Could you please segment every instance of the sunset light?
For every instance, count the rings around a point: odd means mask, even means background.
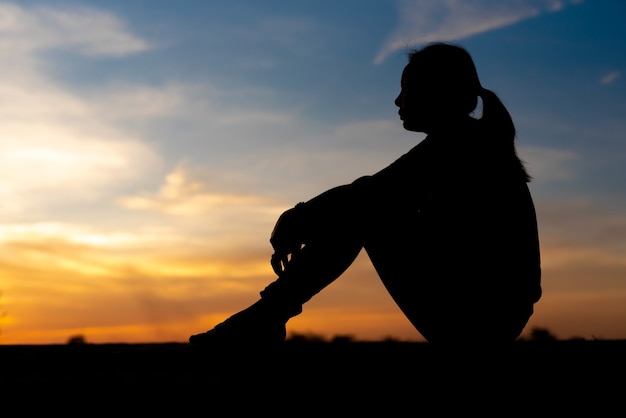
[[[82,336],[89,342],[187,342],[189,335],[204,331],[257,300],[260,291],[277,277],[269,264],[272,248],[268,239],[280,213],[328,189],[382,169],[420,142],[425,136],[404,130],[394,103],[408,50],[434,40],[457,42],[473,54],[483,85],[497,93],[510,111],[517,129],[516,145],[533,179],[529,184],[537,210],[541,248],[543,294],[523,336],[534,327],[546,328],[559,337],[626,339],[626,104],[625,5],[622,1],[548,0],[452,2],[408,1],[365,2],[356,9],[351,2],[137,2],[89,0],[77,2],[0,1],[0,335],[0,344],[65,344],[71,336]],[[363,340],[424,341],[388,295],[364,250],[347,272],[304,306],[304,314],[288,322],[287,332],[331,337],[341,335]]]

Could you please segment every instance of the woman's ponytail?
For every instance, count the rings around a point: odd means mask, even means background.
[[[513,142],[515,138],[516,132],[514,124],[510,114],[504,105],[495,93],[493,91],[480,87],[479,94],[483,102],[482,109],[482,116],[480,120],[483,122],[484,128],[491,133],[498,134],[502,139]]]
[[[482,115],[480,120],[486,133],[494,139],[491,146],[503,146],[509,149],[509,154],[518,168],[520,174],[525,181],[530,181],[531,177],[527,172],[522,161],[518,157],[514,143],[516,131],[511,115],[496,94],[492,91],[481,87],[478,94],[482,100]]]

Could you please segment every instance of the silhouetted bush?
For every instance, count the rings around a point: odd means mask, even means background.
[[[354,336],[350,335],[337,335],[333,337],[331,341],[333,343],[350,343],[355,341],[355,340]]]
[[[531,330],[530,337],[530,341],[543,342],[553,342],[559,339],[546,328],[536,327]]]
[[[397,338],[392,336],[386,336],[380,340],[382,341],[380,342],[387,343],[395,343],[400,342],[400,339]]]
[[[70,345],[79,345],[86,344],[86,338],[82,335],[73,335],[75,336],[70,336],[67,341],[67,344]]]
[[[300,333],[292,332],[288,338],[288,341],[293,342],[315,342],[317,343],[326,342],[326,340],[323,336],[311,333]]]

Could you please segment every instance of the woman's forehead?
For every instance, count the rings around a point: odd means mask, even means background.
[[[404,68],[401,75],[401,83],[405,83],[412,79],[414,80],[414,79],[418,77],[421,71],[419,70],[418,66],[414,63],[408,63]]]

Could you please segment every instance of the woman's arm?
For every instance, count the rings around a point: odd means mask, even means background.
[[[335,187],[324,192],[306,202],[301,202],[281,214],[274,227],[270,239],[274,252],[271,259],[271,265],[276,274],[281,275],[292,254],[300,250],[312,236],[333,227],[333,224],[339,222],[352,212],[358,207],[360,199],[358,195],[361,191],[362,187],[356,188],[353,183]]]
[[[369,213],[383,213],[375,208],[379,205],[387,205],[396,199],[388,197],[398,193],[412,193],[412,188],[406,185],[414,184],[414,177],[420,170],[418,147],[417,147],[374,175],[363,176],[350,183],[332,188],[305,202],[299,203],[294,207],[284,212],[278,219],[270,238],[274,251],[271,260],[271,264],[276,274],[282,273],[292,254],[298,251],[312,238],[331,231],[354,234],[358,233]]]

